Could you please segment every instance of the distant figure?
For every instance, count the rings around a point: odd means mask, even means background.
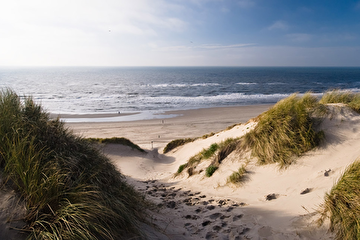
[[[121,114],[119,110],[118,114]]]

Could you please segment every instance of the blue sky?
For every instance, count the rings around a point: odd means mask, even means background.
[[[0,10],[0,66],[360,66],[360,1],[332,0],[305,0],[301,1],[289,0],[136,0],[129,1],[117,0],[46,0],[15,0],[2,2]]]

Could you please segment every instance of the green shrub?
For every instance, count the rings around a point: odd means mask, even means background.
[[[145,219],[144,211],[147,204],[144,200],[144,196],[135,191],[133,187],[127,184],[123,176],[116,170],[114,165],[88,141],[74,135],[58,120],[50,120],[49,115],[29,97],[22,100],[12,90],[0,91],[0,169],[7,185],[15,189],[25,202],[27,214],[23,217],[26,224],[24,231],[29,233],[28,239],[127,239],[132,236],[139,236],[139,222]]]
[[[325,201],[320,211],[321,217],[319,220],[321,224],[329,217],[330,219],[330,230],[336,234],[336,239],[341,240],[345,240],[360,239],[360,165],[360,161],[358,160],[348,167],[336,184],[333,187],[330,192],[325,195]]]
[[[248,149],[252,149],[252,156],[258,158],[259,163],[265,164],[278,162],[282,168],[289,165],[293,162],[294,156],[298,156],[318,145],[324,133],[314,131],[314,119],[311,118],[311,115],[319,105],[316,98],[307,93],[301,98],[294,94],[289,97],[280,101],[268,111],[259,116],[259,121],[255,128],[246,134],[243,139],[242,148]]]
[[[213,174],[218,168],[217,166],[211,165],[207,167],[205,172],[205,176],[207,177],[211,177]]]
[[[169,152],[174,149],[187,143],[192,142],[197,139],[195,138],[186,138],[184,139],[177,139],[170,142],[166,145],[163,151],[164,154]]]
[[[141,152],[145,152],[145,150],[144,150],[137,145],[130,141],[129,139],[121,137],[122,138],[114,137],[112,138],[87,138],[85,139],[91,142],[96,142],[106,144],[119,144],[131,147],[133,149],[135,149]]]

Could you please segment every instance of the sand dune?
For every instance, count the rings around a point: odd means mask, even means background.
[[[218,143],[230,137],[240,137],[255,126],[256,122],[251,121],[217,133],[209,138],[197,140],[180,147],[164,155],[160,144],[153,149],[148,149],[146,153],[140,153],[127,147],[115,145],[107,145],[104,150],[121,172],[127,176],[129,181],[161,207],[158,213],[154,214],[153,221],[158,227],[160,231],[156,232],[152,231],[148,232],[149,238],[176,239],[310,239],[333,239],[332,235],[327,232],[327,225],[320,228],[313,222],[317,219],[316,210],[323,201],[324,194],[329,191],[347,166],[360,156],[360,115],[340,104],[328,105],[330,112],[319,127],[325,132],[325,139],[321,146],[309,152],[297,159],[296,163],[281,171],[276,164],[258,166],[254,160],[250,160],[247,166],[247,181],[241,186],[236,186],[226,183],[227,177],[243,163],[249,160],[249,154],[240,155],[236,153],[232,153],[226,158],[211,178],[205,177],[204,172],[189,177],[185,172],[174,178],[174,174],[180,165],[184,163],[192,156],[213,143]],[[204,161],[197,167],[198,171],[206,168],[210,163],[209,161]],[[181,121],[185,125],[187,120],[194,121],[195,115]],[[174,123],[173,127],[174,135],[180,130]],[[137,139],[130,138],[136,143]],[[127,131],[136,131],[134,128]],[[86,135],[90,133],[90,128]]]

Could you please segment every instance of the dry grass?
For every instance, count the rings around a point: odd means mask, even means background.
[[[133,149],[135,149],[141,152],[145,152],[145,150],[141,148],[137,145],[130,141],[129,139],[121,137],[122,138],[114,137],[112,138],[88,138],[84,139],[87,140],[91,142],[93,142],[105,144],[119,144],[131,147]]]
[[[13,188],[26,203],[26,214],[23,218],[27,225],[23,231],[29,233],[28,239],[128,239],[129,237],[140,236],[139,222],[144,220],[146,204],[144,197],[127,184],[124,178],[115,168],[106,157],[99,152],[90,142],[76,136],[64,127],[63,123],[58,120],[50,120],[48,114],[30,98],[23,100],[10,90],[0,92],[0,169],[4,174],[7,186]]]
[[[274,163],[279,163],[280,167],[285,167],[294,162],[294,158],[311,149],[318,145],[323,136],[323,132],[316,132],[314,128],[314,121],[311,116],[319,107],[317,99],[309,94],[299,97],[295,94],[289,97],[280,101],[268,111],[259,116],[259,121],[255,128],[243,137],[242,149],[251,149],[253,157],[256,157],[261,164]]]
[[[330,230],[336,234],[336,239],[341,240],[345,240],[360,239],[360,165],[360,161],[358,160],[348,167],[336,184],[333,187],[330,192],[325,195],[325,201],[320,210],[321,216],[318,223],[322,224],[328,217],[330,220]]]
[[[323,96],[320,101],[320,103],[324,104],[331,103],[340,103],[347,104],[347,105],[358,113],[360,113],[360,93],[354,93],[350,91],[331,90],[333,91],[326,92]]]
[[[179,139],[173,140],[166,145],[163,151],[164,155],[165,154],[178,147],[186,144],[187,143],[195,141],[198,138],[187,138],[183,139]]]
[[[232,183],[237,185],[243,183],[246,179],[246,172],[247,174],[246,168],[247,164],[243,164],[238,170],[239,171],[234,172],[229,176],[227,181],[228,183]]]

